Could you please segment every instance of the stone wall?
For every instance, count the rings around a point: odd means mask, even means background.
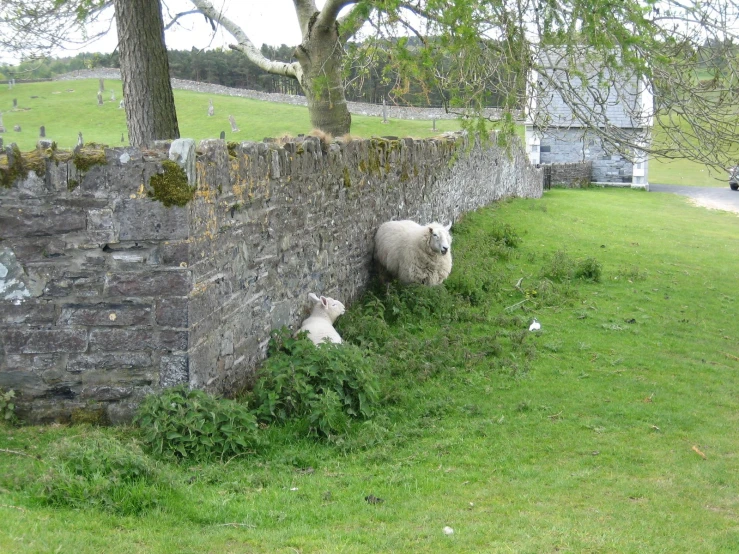
[[[243,385],[265,353],[270,330],[283,325],[297,326],[308,310],[307,292],[331,295],[351,304],[369,282],[374,231],[381,222],[394,218],[453,221],[465,212],[509,196],[539,197],[542,192],[541,170],[531,167],[522,151],[507,152],[495,147],[466,147],[465,139],[412,140],[377,139],[325,144],[314,138],[287,144],[203,141],[195,154],[194,142],[184,140],[149,151],[114,149],[87,153],[88,161],[46,156],[40,169],[37,155],[33,171],[0,193],[0,388],[17,390],[21,417],[32,422],[96,419],[115,423],[128,420],[140,398],[158,388],[182,383],[227,395]],[[197,189],[192,200],[182,207],[167,207],[152,198],[152,175],[185,179],[164,162],[169,156],[185,167]],[[0,169],[10,164],[0,155]]]
[[[592,174],[592,162],[582,162],[580,163],[561,163],[551,164],[551,185],[570,188],[579,188],[584,185],[590,185]]]

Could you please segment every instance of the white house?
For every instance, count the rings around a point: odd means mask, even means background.
[[[643,81],[636,78],[619,75],[606,69],[600,71],[583,61],[576,72],[568,68],[564,57],[554,52],[539,53],[540,71],[530,73],[529,98],[526,113],[526,144],[531,163],[538,164],[592,162],[591,182],[648,189],[648,165],[646,155],[641,148],[650,144],[653,119],[653,99],[651,88]],[[561,89],[559,83],[570,85]],[[609,139],[603,140],[604,133]]]

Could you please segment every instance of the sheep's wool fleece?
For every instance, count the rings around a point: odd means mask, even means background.
[[[451,244],[451,238],[443,225],[436,223],[421,225],[409,220],[385,222],[379,227],[375,237],[375,259],[391,274],[404,283],[418,283],[432,286],[440,284],[448,277],[452,268],[451,249],[445,255],[435,251],[430,247],[431,234],[429,229],[433,227],[435,232],[442,233],[447,239],[447,244]]]

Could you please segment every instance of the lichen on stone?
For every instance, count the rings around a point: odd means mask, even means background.
[[[175,206],[185,206],[194,196],[196,188],[189,185],[186,173],[177,163],[170,160],[164,160],[162,163],[163,173],[151,176],[150,184],[153,190],[147,192],[147,196],[155,200],[161,201],[166,207]]]

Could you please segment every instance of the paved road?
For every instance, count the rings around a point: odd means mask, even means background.
[[[717,209],[739,213],[739,191],[733,191],[729,188],[728,184],[724,187],[698,187],[671,185],[649,184],[649,192],[672,193],[690,197],[696,205],[714,209]]]

